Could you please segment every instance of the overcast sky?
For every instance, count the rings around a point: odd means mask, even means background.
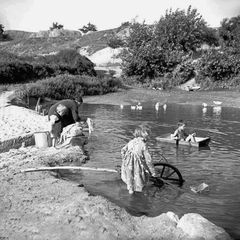
[[[171,8],[175,11],[178,7],[181,10],[186,10],[190,4],[191,6],[197,9],[209,26],[214,27],[218,27],[223,18],[230,18],[240,15],[240,0],[117,0],[119,1],[113,0],[0,0],[0,22],[6,28],[3,30],[19,30],[35,32],[42,30],[49,30],[53,22],[57,22],[63,25],[64,29],[77,30],[85,25],[89,22],[95,25],[98,30],[105,30],[119,27],[124,22],[131,21],[136,18],[141,23],[144,19],[147,24],[152,24],[160,19],[161,16],[165,15],[165,11]]]

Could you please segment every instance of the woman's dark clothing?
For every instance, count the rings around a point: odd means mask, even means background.
[[[48,114],[48,120],[50,120],[50,116],[52,115],[56,115],[57,116],[59,120],[54,123],[56,124],[60,124],[61,126],[61,132],[64,127],[65,127],[76,122],[78,122],[82,120],[78,114],[78,105],[76,101],[69,99],[65,99],[67,100],[62,100],[50,107]],[[62,116],[61,116],[57,113],[56,109],[59,104],[63,105],[67,108],[67,112]]]

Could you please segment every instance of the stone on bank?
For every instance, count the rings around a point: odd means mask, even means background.
[[[191,238],[195,239],[210,240],[233,240],[227,232],[222,228],[217,226],[200,215],[195,213],[184,214],[183,216],[179,221],[177,225],[177,228],[181,228],[182,229],[184,233],[188,234]]]

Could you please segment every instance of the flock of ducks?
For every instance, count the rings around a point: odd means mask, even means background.
[[[142,107],[141,103],[136,104],[138,105],[131,105],[131,109],[134,110],[142,110]]]
[[[221,111],[222,107],[222,102],[220,101],[213,101],[213,104],[210,105],[213,107],[213,112],[218,113],[218,115]],[[202,103],[203,107],[202,112],[203,110],[204,115],[207,111],[207,108],[208,104],[206,103]]]
[[[165,111],[167,107],[167,105],[165,104],[162,105],[162,103],[158,102],[155,104],[155,108],[158,112],[159,109],[161,105],[162,106]]]
[[[143,107],[140,102],[136,105],[131,105],[131,109],[134,110],[142,110]],[[157,110],[162,106],[165,111],[167,107],[167,105],[165,104],[163,104],[159,102],[158,101],[155,105],[155,109]],[[120,108],[123,109],[124,107],[123,103],[122,105],[121,103]]]
[[[222,102],[218,101],[213,101],[213,104],[211,106],[215,109],[221,109]],[[158,111],[161,106],[162,106],[165,111],[167,107],[167,105],[160,102],[157,102],[155,105],[155,109]],[[134,110],[142,110],[143,107],[140,102],[136,105],[131,105],[131,109]],[[208,104],[206,103],[202,103],[204,113],[205,111],[206,113],[207,109]],[[123,109],[124,105],[122,104],[121,103],[120,108]]]
[[[213,101],[213,104],[211,106],[215,107],[219,106],[219,108],[222,104],[222,102],[218,101]],[[207,104],[207,103],[204,103],[202,104],[205,109],[208,105]]]

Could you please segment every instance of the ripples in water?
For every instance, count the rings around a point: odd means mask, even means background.
[[[115,169],[116,165],[121,165],[120,149],[132,138],[132,133],[136,126],[146,122],[151,129],[150,152],[160,152],[167,158],[168,162],[179,169],[185,180],[183,187],[184,192],[176,190],[166,185],[160,188],[150,186],[142,193],[137,193],[132,196],[127,193],[126,186],[121,180],[119,175],[114,173],[83,171],[64,171],[63,175],[73,181],[81,183],[93,194],[103,196],[127,210],[131,214],[136,216],[145,215],[152,217],[171,210],[180,216],[186,213],[198,213],[217,225],[222,227],[235,238],[240,238],[240,192],[239,188],[240,184],[239,174],[240,170],[239,145],[240,125],[238,121],[240,114],[238,109],[224,107],[216,109],[209,107],[203,111],[202,107],[172,104],[168,104],[166,110],[159,108],[157,112],[153,103],[143,103],[143,111],[131,110],[129,105],[120,110],[120,106],[83,104],[82,115],[93,117],[95,124],[95,131],[87,147],[90,153],[90,160],[85,166]],[[179,146],[178,148],[174,145],[156,142],[155,137],[173,132],[179,119],[186,120],[190,129],[196,132],[198,136],[211,136],[210,148],[202,149],[191,147]],[[190,190],[190,186],[196,186],[203,182],[209,185],[209,191],[196,194]],[[153,155],[157,161],[157,155]]]

